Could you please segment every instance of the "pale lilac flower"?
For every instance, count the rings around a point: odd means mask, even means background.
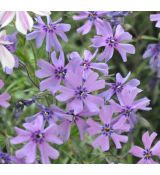
[[[75,71],[77,72],[68,71],[66,78],[65,85],[66,86],[60,86],[62,87],[58,90],[62,93],[61,94],[56,96],[56,99],[60,101],[68,103],[67,104],[67,109],[70,110],[74,110],[74,113],[77,114],[83,111],[84,107],[85,107],[91,112],[95,112],[99,111],[99,107],[103,105],[104,102],[102,98],[98,96],[92,94],[92,92],[94,92],[103,88],[104,88],[105,84],[105,81],[103,80],[99,80],[98,78],[98,74],[93,72],[90,72],[85,80],[83,78],[83,70],[79,68]]]
[[[84,78],[86,78],[88,73],[93,69],[94,70],[96,70],[104,74],[105,76],[108,75],[108,65],[106,63],[102,63],[98,62],[100,63],[93,62],[93,58],[94,59],[96,55],[98,50],[93,54],[88,50],[86,50],[84,51],[84,55],[85,56],[81,57],[78,52],[72,52],[69,56],[69,64],[73,70],[74,71],[80,66],[83,70]]]
[[[124,88],[129,87],[137,87],[140,83],[141,82],[137,79],[132,79],[127,82],[128,79],[131,73],[129,72],[126,77],[123,78],[120,73],[117,73],[116,76],[116,81],[113,83],[106,83],[107,86],[109,86],[109,89],[106,89],[108,90],[100,94],[104,97],[105,97],[105,101],[106,99],[107,101],[111,99],[110,98],[115,94],[118,96]]]
[[[13,55],[11,53],[6,47],[10,47],[8,46],[12,44],[12,42],[6,40],[6,30],[5,32],[4,30],[0,32],[0,56],[1,54],[0,59],[0,61],[2,65],[3,70],[5,71],[6,68],[10,69],[14,69],[13,68],[15,65],[15,59]]]
[[[62,50],[62,47],[59,41],[58,42],[57,34],[63,41],[67,42],[68,40],[68,39],[65,33],[69,31],[71,27],[71,25],[69,24],[59,23],[63,20],[61,18],[54,22],[53,23],[51,19],[49,15],[47,18],[47,24],[39,17],[36,18],[37,24],[34,25],[33,28],[34,31],[28,34],[26,38],[29,40],[35,39],[36,43],[36,47],[39,48],[41,47],[46,36],[46,51],[51,52],[53,47],[56,50],[54,51],[58,51]]]
[[[120,118],[120,119],[116,121],[113,118],[112,120],[113,111],[111,106],[104,106],[100,111],[99,116],[102,123],[99,123],[91,119],[89,119],[88,118],[87,123],[89,126],[88,130],[87,128],[88,133],[92,136],[97,135],[97,138],[93,141],[92,145],[95,149],[96,148],[100,147],[102,151],[108,151],[110,148],[110,138],[112,139],[116,147],[116,149],[121,149],[122,147],[121,143],[125,143],[128,141],[128,137],[124,135],[120,135],[124,132],[126,132],[129,130],[129,126],[125,123],[125,119],[124,118]]]
[[[41,162],[46,164],[50,163],[50,162],[49,158],[53,159],[57,159],[59,156],[59,152],[48,144],[48,142],[54,143],[57,144],[62,144],[62,142],[59,137],[58,139],[57,133],[58,135],[57,129],[58,131],[58,126],[55,124],[53,124],[46,128],[44,128],[44,124],[43,117],[44,116],[40,115],[33,121],[34,122],[22,124],[26,130],[21,129],[17,127],[15,127],[15,131],[19,135],[11,139],[11,144],[15,144],[26,143],[22,148],[16,151],[16,157],[20,159],[25,158],[25,162],[27,163],[31,163],[35,162],[36,158],[37,148],[39,149],[41,156]]]
[[[84,139],[84,135],[88,126],[85,120],[86,115],[88,117],[94,115],[95,113],[94,114],[86,111],[85,110],[77,114],[74,113],[74,110],[69,110],[71,111],[65,112],[63,113],[64,117],[64,121],[63,119],[61,123],[59,126],[60,138],[61,136],[62,140],[66,141],[68,140],[70,136],[71,128],[74,124],[77,126],[79,133],[81,141],[82,140]]]
[[[5,108],[9,107],[10,105],[8,101],[11,97],[10,96],[8,93],[4,92],[5,93],[0,94],[0,106],[4,107]],[[0,80],[0,89],[3,88],[4,84],[2,80]]]
[[[59,89],[61,81],[65,80],[66,75],[67,71],[67,67],[63,64],[65,64],[64,55],[65,54],[61,51],[58,59],[57,60],[56,53],[57,52],[54,52],[51,54],[52,64],[51,64],[46,61],[42,59],[41,58],[38,62],[38,66],[40,69],[35,72],[37,73],[35,73],[37,77],[43,79],[40,83],[40,89],[41,91],[48,90],[52,92],[53,94]]]
[[[64,111],[55,105],[51,105],[50,107],[47,107],[43,105],[39,104],[37,104],[38,107],[40,111],[34,115],[26,118],[26,122],[31,122],[36,119],[40,114],[41,116],[42,114],[43,118],[45,124],[47,122],[50,126],[53,123],[55,123],[60,120],[60,121],[66,119],[66,118],[69,119],[67,118],[69,117],[64,115]]]
[[[104,21],[103,22],[103,17],[107,16],[106,15],[106,12],[100,11],[92,11],[94,12],[88,11],[82,11],[84,12],[79,12],[78,15],[73,16],[73,19],[76,20],[83,20],[85,19],[86,21],[84,25],[83,25],[79,28],[77,30],[78,33],[82,33],[84,35],[90,32],[93,25],[94,26],[95,26],[97,34],[98,32],[99,34],[99,29],[100,25],[103,25]]]
[[[160,77],[160,43],[155,44],[157,43],[153,44],[150,44],[148,45],[146,50],[143,55],[143,57],[144,59],[149,58],[150,58],[150,67],[155,71],[158,73],[158,77]]]
[[[33,21],[28,12],[26,11],[4,11],[2,12],[1,10],[0,15],[0,22],[1,28],[2,28],[6,26],[11,22],[12,22],[15,16],[16,16],[16,26],[17,30],[23,34],[26,34],[28,30],[31,31],[33,25]],[[44,16],[46,16],[50,14],[49,12],[44,12],[43,14],[43,11],[39,11],[39,13],[37,10],[37,14]]]
[[[131,127],[131,129],[134,125],[133,121],[134,121],[133,117],[135,117],[135,112],[138,110],[143,110],[148,111],[152,109],[150,107],[146,107],[149,105],[150,101],[149,99],[145,97],[138,100],[135,100],[135,99],[137,96],[142,90],[139,89],[135,87],[129,87],[124,89],[123,89],[121,93],[118,95],[118,99],[120,104],[116,103],[114,100],[110,100],[110,104],[111,104],[114,111],[120,115],[120,117],[123,117],[130,123]]]
[[[156,27],[160,28],[160,14],[151,14],[150,17],[151,22],[152,21],[156,21]]]
[[[98,35],[91,39],[92,43],[92,47],[98,48],[105,47],[103,52],[99,55],[98,59],[101,60],[105,59],[107,61],[111,59],[113,55],[115,49],[119,52],[124,62],[128,61],[127,60],[127,53],[134,54],[135,52],[135,48],[133,45],[125,43],[125,41],[131,41],[132,39],[132,35],[127,32],[125,32],[121,25],[118,25],[115,30],[115,32],[113,32],[112,28],[110,24],[111,23],[106,22],[100,27],[99,31],[99,35]]]
[[[151,147],[153,142],[157,135],[157,133],[153,132],[150,136],[148,131],[144,133],[142,137],[142,141],[144,145],[144,148],[142,148],[138,146],[134,145],[129,151],[129,153],[130,153],[135,156],[139,158],[142,158],[137,162],[140,164],[156,164],[159,162],[155,162],[152,158],[155,156],[156,156],[160,157],[160,141],[159,141],[152,147]]]

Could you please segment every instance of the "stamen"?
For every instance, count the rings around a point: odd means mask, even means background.
[[[75,91],[75,96],[79,99],[81,100],[86,98],[88,94],[88,92],[86,88],[81,86],[77,87],[77,89]]]
[[[44,136],[44,132],[43,134],[40,130],[33,132],[31,136],[33,142],[38,143],[36,144],[41,144],[44,140],[45,134]]]
[[[108,37],[106,40],[106,44],[107,44],[111,47],[117,47],[117,43],[118,45],[117,39],[112,37]]]
[[[146,149],[143,153],[144,158],[147,160],[149,160],[152,156],[152,151],[151,151],[148,149]]]
[[[112,86],[112,90],[113,88],[114,92],[116,92],[120,93],[123,89],[123,85],[121,83],[117,82],[118,83],[113,83]]]
[[[55,77],[58,79],[62,78],[63,79],[64,79],[67,72],[67,71],[68,70],[63,67],[59,67],[56,69],[55,70],[54,74],[55,72]]]
[[[102,126],[102,131],[101,129],[102,134],[107,136],[111,136],[111,135],[114,131],[110,125],[111,124],[104,124],[106,125]]]

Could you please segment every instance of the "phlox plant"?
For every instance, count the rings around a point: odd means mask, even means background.
[[[102,11],[64,12],[49,12],[45,11],[23,12],[8,12],[0,12],[0,131],[0,163],[5,164],[38,164],[71,163],[132,163],[151,164],[160,163],[160,159],[159,107],[160,103],[159,99],[160,51],[159,39],[156,34],[160,25],[160,14],[148,12]],[[157,30],[151,23],[156,22]],[[146,58],[150,59],[149,65]],[[143,18],[142,22],[139,18]]]

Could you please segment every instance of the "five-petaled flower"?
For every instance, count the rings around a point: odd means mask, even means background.
[[[87,129],[88,133],[92,136],[97,135],[99,136],[93,141],[92,145],[95,149],[96,148],[100,147],[102,151],[108,151],[110,148],[110,138],[112,139],[117,149],[121,149],[122,147],[120,142],[125,143],[128,141],[128,137],[124,135],[122,135],[123,132],[127,132],[129,130],[129,126],[126,123],[124,118],[120,118],[119,120],[112,119],[113,111],[111,106],[104,106],[100,111],[99,116],[102,123],[99,123],[91,119],[88,119],[87,122],[88,126],[89,124],[89,128]]]
[[[94,59],[96,55],[98,50],[93,54],[88,50],[86,50],[84,51],[84,55],[85,56],[81,57],[78,52],[72,52],[69,56],[69,64],[73,70],[74,71],[80,66],[83,70],[83,77],[86,78],[88,73],[92,70],[96,70],[104,74],[105,76],[108,75],[108,66],[107,64],[102,62],[98,62],[98,63],[93,61],[93,59]]]
[[[82,11],[84,12],[79,12],[79,14],[78,15],[74,15],[73,18],[75,20],[81,20],[86,19],[86,21],[84,25],[77,29],[77,32],[82,33],[84,35],[90,32],[92,28],[92,26],[95,26],[97,34],[98,32],[99,34],[99,27],[104,23],[103,19],[106,15],[106,12],[102,11],[92,11],[94,12],[88,11]]]
[[[114,35],[113,30],[110,24],[111,23],[106,22],[101,26],[100,26],[99,30],[99,34],[90,40],[93,42],[91,46],[97,48],[105,47],[103,52],[99,55],[98,59],[101,60],[105,59],[107,61],[111,59],[113,55],[115,49],[119,52],[124,62],[128,61],[127,60],[127,53],[134,54],[135,52],[135,48],[132,44],[128,44],[124,42],[127,41],[131,41],[132,37],[132,35],[127,32],[125,32],[121,25],[118,25],[115,30],[115,34]]]
[[[149,133],[148,131],[144,133],[142,137],[142,141],[144,145],[144,148],[142,148],[138,146],[134,145],[129,151],[129,153],[137,157],[141,158],[138,162],[138,163],[143,164],[155,164],[158,162],[156,162],[152,159],[154,156],[158,156],[159,158],[160,154],[160,141],[159,141],[151,148],[153,142],[157,135],[157,133],[153,132],[150,136]]]
[[[37,73],[35,73],[37,77],[43,79],[40,83],[40,90],[43,91],[48,89],[50,91],[54,94],[60,87],[61,81],[64,81],[66,77],[67,70],[67,66],[63,65],[65,64],[64,55],[64,53],[61,51],[59,55],[59,57],[57,60],[56,53],[57,52],[53,52],[51,55],[52,64],[51,64],[46,61],[42,59],[41,58],[38,62],[38,66],[40,69],[35,72]],[[45,78],[47,79],[44,79]]]
[[[39,15],[36,19],[37,22],[38,23],[33,26],[34,30],[33,28],[34,31],[30,33],[26,36],[27,40],[30,40],[35,39],[36,43],[36,47],[39,48],[41,47],[46,36],[46,50],[47,52],[51,52],[53,47],[56,51],[58,51],[62,50],[62,47],[59,41],[58,40],[57,35],[60,36],[61,39],[66,42],[68,41],[68,39],[65,33],[69,31],[71,27],[71,25],[69,24],[59,23],[63,20],[61,18],[54,22],[53,23],[49,15],[47,18],[47,24],[42,20],[40,16]]]
[[[77,68],[76,72],[71,71],[68,71],[65,83],[65,86],[62,86],[59,88],[60,94],[56,96],[56,99],[63,102],[66,102],[68,110],[74,110],[74,113],[77,114],[83,111],[84,107],[85,107],[91,112],[95,112],[99,111],[99,107],[104,105],[104,100],[100,97],[96,95],[93,95],[92,92],[99,90],[104,88],[105,84],[105,81],[103,80],[97,80],[98,78],[98,74],[94,72],[90,72],[85,80],[83,78],[83,71],[81,68]]]
[[[31,163],[35,162],[36,158],[37,147],[39,149],[41,156],[41,162],[46,164],[50,163],[50,162],[49,158],[56,159],[59,157],[59,152],[48,144],[48,142],[54,143],[57,144],[61,144],[63,143],[61,139],[57,136],[58,134],[58,126],[55,124],[53,124],[49,126],[46,128],[44,128],[44,122],[43,117],[44,116],[40,115],[33,121],[34,122],[22,124],[26,130],[21,129],[17,127],[15,127],[15,130],[18,135],[15,137],[11,139],[11,144],[15,144],[26,143],[22,148],[16,151],[16,157],[21,159],[24,158],[26,163]]]
[[[134,125],[133,121],[136,120],[132,117],[135,117],[135,114],[137,110],[143,110],[148,111],[152,109],[150,107],[146,107],[149,105],[150,101],[147,97],[142,98],[138,100],[135,100],[135,99],[137,96],[142,90],[137,88],[138,87],[129,87],[124,89],[123,89],[121,93],[118,95],[118,99],[120,104],[116,103],[114,100],[110,100],[110,104],[111,104],[114,111],[114,112],[119,114],[121,118],[122,117],[127,119],[126,120],[130,123],[131,127],[131,129]]]
[[[106,100],[110,100],[110,99],[115,93],[118,97],[119,95],[122,91],[124,88],[131,87],[137,87],[140,83],[140,81],[136,79],[129,80],[127,83],[127,81],[131,73],[129,72],[125,78],[122,77],[120,73],[117,73],[116,76],[116,81],[113,83],[106,83],[107,86],[109,86],[109,89],[108,89],[102,93],[100,94],[105,97]]]

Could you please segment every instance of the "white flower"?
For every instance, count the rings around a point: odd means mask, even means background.
[[[24,34],[27,34],[28,29],[30,32],[33,26],[33,20],[30,16],[27,11],[3,11],[5,12],[0,12],[0,22],[1,28],[2,28],[8,25],[14,18],[16,15],[16,27],[18,31]],[[46,16],[50,14],[50,12],[42,11],[36,11],[33,13],[35,13],[42,16]]]
[[[4,71],[6,67],[7,68],[12,69],[15,65],[15,61],[14,57],[4,45],[7,45],[12,44],[11,42],[7,41],[5,41],[6,33],[6,31],[4,30],[0,32],[0,61],[2,65]]]

